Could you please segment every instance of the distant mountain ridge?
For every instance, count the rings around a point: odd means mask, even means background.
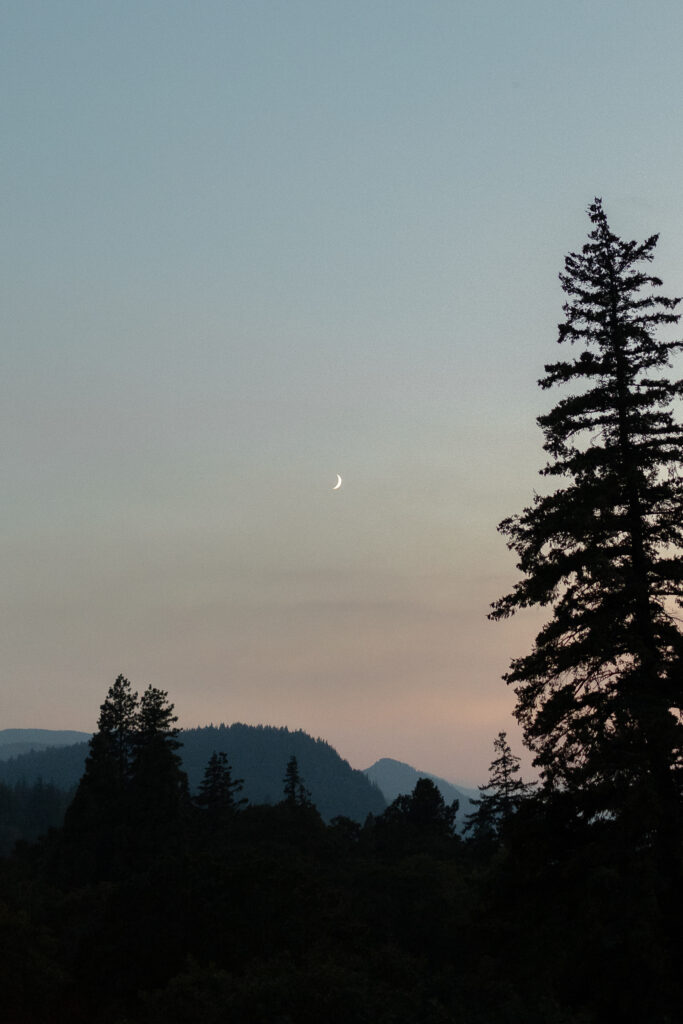
[[[252,726],[236,723],[232,725],[209,726],[181,731],[179,738],[183,744],[179,751],[193,793],[197,789],[209,759],[214,752],[225,751],[233,770],[233,777],[245,780],[242,794],[252,803],[278,803],[283,797],[284,778],[288,759],[295,755],[303,781],[322,817],[327,821],[336,816],[345,816],[362,823],[369,814],[381,814],[387,804],[380,790],[362,771],[353,769],[331,745],[304,732],[269,726]],[[43,736],[44,747],[39,751],[33,743],[32,752],[22,752],[3,760],[0,751],[0,782],[11,785],[24,781],[30,783],[41,779],[64,790],[74,789],[83,773],[88,747],[87,741],[69,745],[48,744]],[[36,735],[50,730],[30,730]],[[88,734],[76,733],[80,737],[89,738]]]
[[[460,801],[455,825],[461,830],[466,815],[472,810],[471,798],[479,795],[478,790],[456,785],[431,773],[418,770],[406,763],[390,758],[381,758],[365,771],[354,770],[325,740],[315,739],[303,731],[277,727],[236,723],[231,725],[207,726],[182,731],[180,737],[183,744],[179,752],[193,792],[197,789],[209,758],[214,751],[225,751],[233,768],[233,778],[244,778],[244,795],[253,803],[276,803],[282,798],[283,780],[287,761],[292,754],[296,755],[305,784],[322,816],[327,820],[339,814],[363,822],[368,813],[378,814],[399,795],[412,793],[419,778],[430,778],[439,789],[446,802]],[[10,785],[23,781],[30,783],[40,779],[67,791],[74,789],[83,773],[90,734],[74,730],[0,729],[0,781]]]
[[[72,730],[24,729],[1,729],[0,734],[0,761],[33,751],[40,751],[55,747],[62,747],[88,741],[91,734],[84,732]]]
[[[431,773],[419,771],[408,764],[389,758],[381,758],[364,771],[367,777],[379,787],[388,803],[393,802],[399,795],[412,793],[419,778],[428,778],[435,784],[448,805],[455,800],[459,800],[459,809],[456,816],[456,826],[460,831],[463,827],[466,815],[474,809],[471,800],[480,796],[478,789],[457,786]]]

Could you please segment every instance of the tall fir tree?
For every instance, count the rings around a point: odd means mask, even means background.
[[[311,806],[311,794],[305,786],[299,770],[297,758],[292,754],[287,763],[285,776],[283,780],[283,786],[284,802],[289,805],[294,806]]]
[[[206,810],[209,816],[217,820],[232,817],[240,806],[247,803],[246,798],[237,798],[237,794],[243,789],[243,779],[232,779],[232,767],[228,762],[227,753],[214,751],[210,758],[194,802],[200,807]]]
[[[89,741],[89,751],[85,764],[85,770],[66,818],[67,824],[76,824],[80,827],[95,827],[102,818],[111,823],[124,814],[125,795],[130,779],[130,767],[135,733],[137,728],[138,694],[132,688],[131,683],[123,675],[119,675],[108,691],[105,699],[101,706],[96,731]]]
[[[96,731],[91,738],[84,771],[73,799],[65,814],[62,853],[63,862],[59,869],[65,878],[79,877],[83,881],[114,877],[128,871],[131,829],[130,799],[131,765],[138,712],[138,695],[124,676],[120,674],[108,691],[100,710]]]
[[[158,852],[171,835],[178,834],[189,799],[187,779],[177,751],[180,746],[173,707],[165,691],[149,686],[140,698],[121,674],[109,690],[100,710],[97,730],[92,738],[83,776],[65,818],[65,834],[69,847],[67,851],[83,878],[110,878],[122,875]]]
[[[500,830],[518,810],[521,803],[531,792],[534,787],[534,783],[526,783],[519,777],[521,762],[521,757],[514,755],[508,742],[506,732],[500,732],[494,742],[495,756],[490,765],[487,784],[478,787],[482,797],[471,801],[477,810],[467,815],[465,829],[479,839],[493,838],[499,834]]]
[[[131,766],[131,794],[137,817],[154,833],[156,824],[170,824],[178,818],[188,803],[189,798],[187,778],[177,751],[183,744],[177,739],[180,730],[176,727],[177,717],[174,713],[174,705],[168,701],[168,692],[149,685],[141,696],[133,741],[134,748]]]
[[[662,282],[642,268],[653,259],[657,234],[640,243],[620,240],[610,229],[600,199],[588,209],[593,228],[581,252],[568,255],[560,279],[567,298],[557,341],[577,347],[574,355],[546,366],[540,388],[563,387],[566,393],[549,413],[539,417],[549,461],[542,474],[559,483],[558,489],[537,497],[520,515],[503,520],[500,529],[518,555],[523,579],[493,606],[492,619],[502,619],[529,605],[549,606],[552,613],[529,654],[513,661],[506,678],[517,694],[516,714],[546,786],[572,795],[584,819],[628,820],[641,834],[680,833],[683,778],[683,636],[675,613],[683,596],[683,428],[674,421],[673,402],[683,394],[683,384],[665,373],[682,342],[658,338],[662,330],[678,322],[677,300],[658,293]]]

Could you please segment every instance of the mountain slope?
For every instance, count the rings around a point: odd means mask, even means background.
[[[411,793],[420,778],[428,778],[437,786],[446,802],[450,804],[457,799],[459,803],[459,809],[456,818],[456,826],[460,831],[464,824],[465,816],[473,810],[470,798],[479,796],[478,790],[461,787],[457,787],[445,780],[428,772],[418,771],[409,764],[389,758],[381,758],[364,771],[368,778],[378,786],[388,803],[393,802],[399,795]]]
[[[361,771],[353,769],[328,742],[313,738],[302,730],[292,731],[283,727],[253,726],[236,723],[232,725],[211,726],[183,731],[181,738],[184,745],[180,752],[193,790],[198,786],[209,758],[214,751],[225,751],[233,768],[233,777],[245,780],[243,793],[252,803],[279,802],[283,797],[283,781],[288,760],[292,755],[296,756],[300,773],[314,803],[325,820],[341,815],[363,822],[369,813],[380,814],[386,805],[380,790]]]

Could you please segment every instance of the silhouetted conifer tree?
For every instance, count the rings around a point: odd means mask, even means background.
[[[137,722],[138,694],[132,690],[131,684],[123,675],[119,675],[109,690],[100,710],[96,731],[89,741],[89,753],[85,763],[85,768],[73,801],[67,813],[66,820],[67,826],[88,821],[94,826],[97,821],[105,817],[110,821],[122,816],[124,795],[130,780],[130,765]]]
[[[243,779],[232,779],[232,770],[225,752],[214,752],[211,756],[208,763],[195,800],[196,804],[206,810],[212,816],[219,817],[232,816],[241,805],[247,804],[246,798],[236,799],[236,794],[242,791],[243,785]]]
[[[392,802],[378,819],[390,824],[405,824],[422,831],[445,837],[454,836],[455,820],[460,801],[456,800],[448,805],[435,783],[430,778],[419,778],[411,794],[401,794]]]
[[[292,755],[287,763],[286,772],[284,780],[284,794],[285,802],[291,805],[302,806],[311,806],[311,794],[306,788],[300,774],[296,756]]]
[[[485,785],[478,787],[483,796],[471,801],[477,809],[466,817],[465,831],[470,832],[478,839],[492,838],[498,835],[500,829],[519,808],[521,801],[529,795],[534,787],[534,783],[524,783],[519,776],[521,759],[513,754],[505,732],[500,732],[493,745],[497,756],[491,761],[489,780]]]
[[[159,850],[161,845],[177,826],[189,801],[187,780],[177,750],[181,744],[177,738],[176,718],[166,692],[149,686],[140,699],[127,679],[120,675],[109,691],[100,711],[97,732],[93,735],[83,777],[65,817],[65,835],[68,843],[76,842],[77,851],[73,856],[83,877],[116,877]]]
[[[661,281],[640,269],[652,260],[657,235],[641,243],[623,241],[611,232],[599,198],[588,210],[593,228],[581,253],[569,254],[560,277],[567,299],[557,341],[577,346],[574,356],[546,366],[541,388],[565,387],[565,394],[551,411],[539,418],[550,460],[542,472],[560,486],[499,526],[518,555],[523,578],[511,593],[494,604],[491,618],[501,619],[528,605],[550,606],[553,615],[537,637],[532,653],[513,661],[506,678],[517,694],[516,714],[546,785],[572,794],[587,821],[597,815],[636,822],[642,834],[679,825],[683,768],[683,637],[674,610],[683,596],[683,428],[674,421],[671,408],[683,387],[663,372],[683,342],[657,339],[657,330],[678,322],[677,300],[656,293]]]
[[[177,738],[179,731],[173,704],[168,701],[168,692],[149,686],[144,692],[140,700],[133,740],[133,755],[131,763],[131,791],[137,815],[152,820],[169,822],[178,816],[189,800],[187,778],[177,751],[182,744]]]

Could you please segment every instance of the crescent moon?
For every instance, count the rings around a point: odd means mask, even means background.
[[[337,483],[333,486],[332,490],[338,490],[342,485],[342,479],[341,475],[337,474]]]

